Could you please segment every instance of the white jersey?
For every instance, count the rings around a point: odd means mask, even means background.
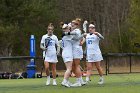
[[[72,40],[73,36],[72,35],[68,35],[66,36],[65,36],[61,39],[66,40]]]
[[[72,38],[74,46],[75,45],[79,45],[80,43],[80,39],[79,38],[81,35],[81,30],[79,29],[75,29],[71,32],[75,32],[77,34],[72,36],[74,37]]]
[[[97,35],[93,34],[91,34],[93,35],[87,34],[86,38],[86,42],[87,54],[87,58],[86,56],[87,62],[99,62],[99,61],[103,60],[103,58],[99,47],[99,43],[100,39]]]
[[[73,35],[72,41],[73,55],[74,59],[78,58],[79,59],[83,58],[83,50],[81,45],[80,47],[80,43],[81,37],[80,39],[81,35],[81,30],[79,29],[75,29],[71,32],[75,32],[76,34],[77,35]]]
[[[92,35],[88,34],[87,34],[86,38],[86,42],[87,54],[101,54],[100,48],[99,47],[99,43],[100,39],[97,35],[93,34]]]
[[[48,34],[44,35],[43,35],[41,40],[41,44],[42,42],[46,48],[47,46],[47,50],[45,51],[43,51],[43,58],[44,56],[46,61],[51,61],[52,60],[53,61],[57,61],[56,58],[57,57],[56,52],[56,45],[58,45],[58,40],[57,36],[53,35],[52,36],[48,36]],[[45,42],[47,38],[51,38],[51,39],[48,44],[49,45],[45,45]],[[46,57],[50,59],[48,60],[46,58]],[[53,60],[54,59],[56,60]]]

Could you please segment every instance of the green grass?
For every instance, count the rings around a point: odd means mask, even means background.
[[[22,79],[4,80],[0,80],[0,93],[140,93],[140,74],[116,74],[112,75],[104,76],[105,78],[105,84],[101,85],[99,85],[97,84],[98,80],[99,77],[97,75],[93,76],[92,77],[92,81],[88,84],[84,86],[80,87],[72,88],[74,87],[68,88],[64,87],[60,85],[62,80],[62,77],[57,78],[58,84],[58,86],[54,86],[50,85],[51,86],[45,86],[45,84],[46,78],[36,79]],[[72,78],[71,81],[74,81],[75,79],[76,78]]]

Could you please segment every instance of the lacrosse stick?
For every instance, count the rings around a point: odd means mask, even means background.
[[[83,24],[83,30],[86,34],[87,30],[87,26],[88,22],[86,19]]]

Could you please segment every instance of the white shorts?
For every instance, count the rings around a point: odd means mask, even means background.
[[[57,63],[58,61],[57,56],[55,52],[54,53],[46,52],[45,58],[45,62],[53,63]]]
[[[73,58],[72,49],[68,49],[70,50],[63,50],[62,53],[62,57],[64,62],[74,61],[73,60]]]
[[[87,59],[86,57],[87,62],[97,62],[103,60],[103,58],[101,54],[87,54]]]
[[[76,46],[78,47],[73,47],[73,59],[82,59],[83,57],[83,50],[81,46]]]

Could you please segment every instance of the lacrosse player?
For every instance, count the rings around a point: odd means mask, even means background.
[[[89,82],[90,80],[91,73],[93,68],[93,64],[95,64],[96,67],[100,76],[100,78],[98,84],[102,84],[104,83],[103,74],[102,68],[100,64],[101,60],[103,60],[103,59],[100,48],[99,47],[99,42],[102,38],[103,39],[105,38],[99,33],[95,31],[95,25],[91,24],[89,26],[89,32],[86,37],[86,49],[87,53],[86,58],[87,56],[86,60],[87,58],[87,72],[86,81]]]
[[[48,32],[47,34],[43,35],[41,40],[40,47],[44,52],[43,51],[44,62],[47,78],[46,85],[50,85],[50,78],[49,65],[51,64],[53,79],[53,85],[57,85],[56,80],[56,63],[58,62],[57,57],[56,44],[58,47],[58,40],[57,35],[56,37],[53,33],[54,29],[54,25],[53,27],[52,23],[50,23],[47,28],[47,32]]]
[[[62,47],[62,57],[66,67],[66,72],[65,70],[64,78],[61,84],[64,86],[69,87],[71,86],[71,83],[69,82],[69,78],[71,74],[72,68],[73,59],[72,46],[72,35],[66,35],[68,36],[63,36],[62,39],[62,43],[61,41]],[[61,24],[63,25],[62,28],[63,32],[70,32],[70,30],[68,24]]]

